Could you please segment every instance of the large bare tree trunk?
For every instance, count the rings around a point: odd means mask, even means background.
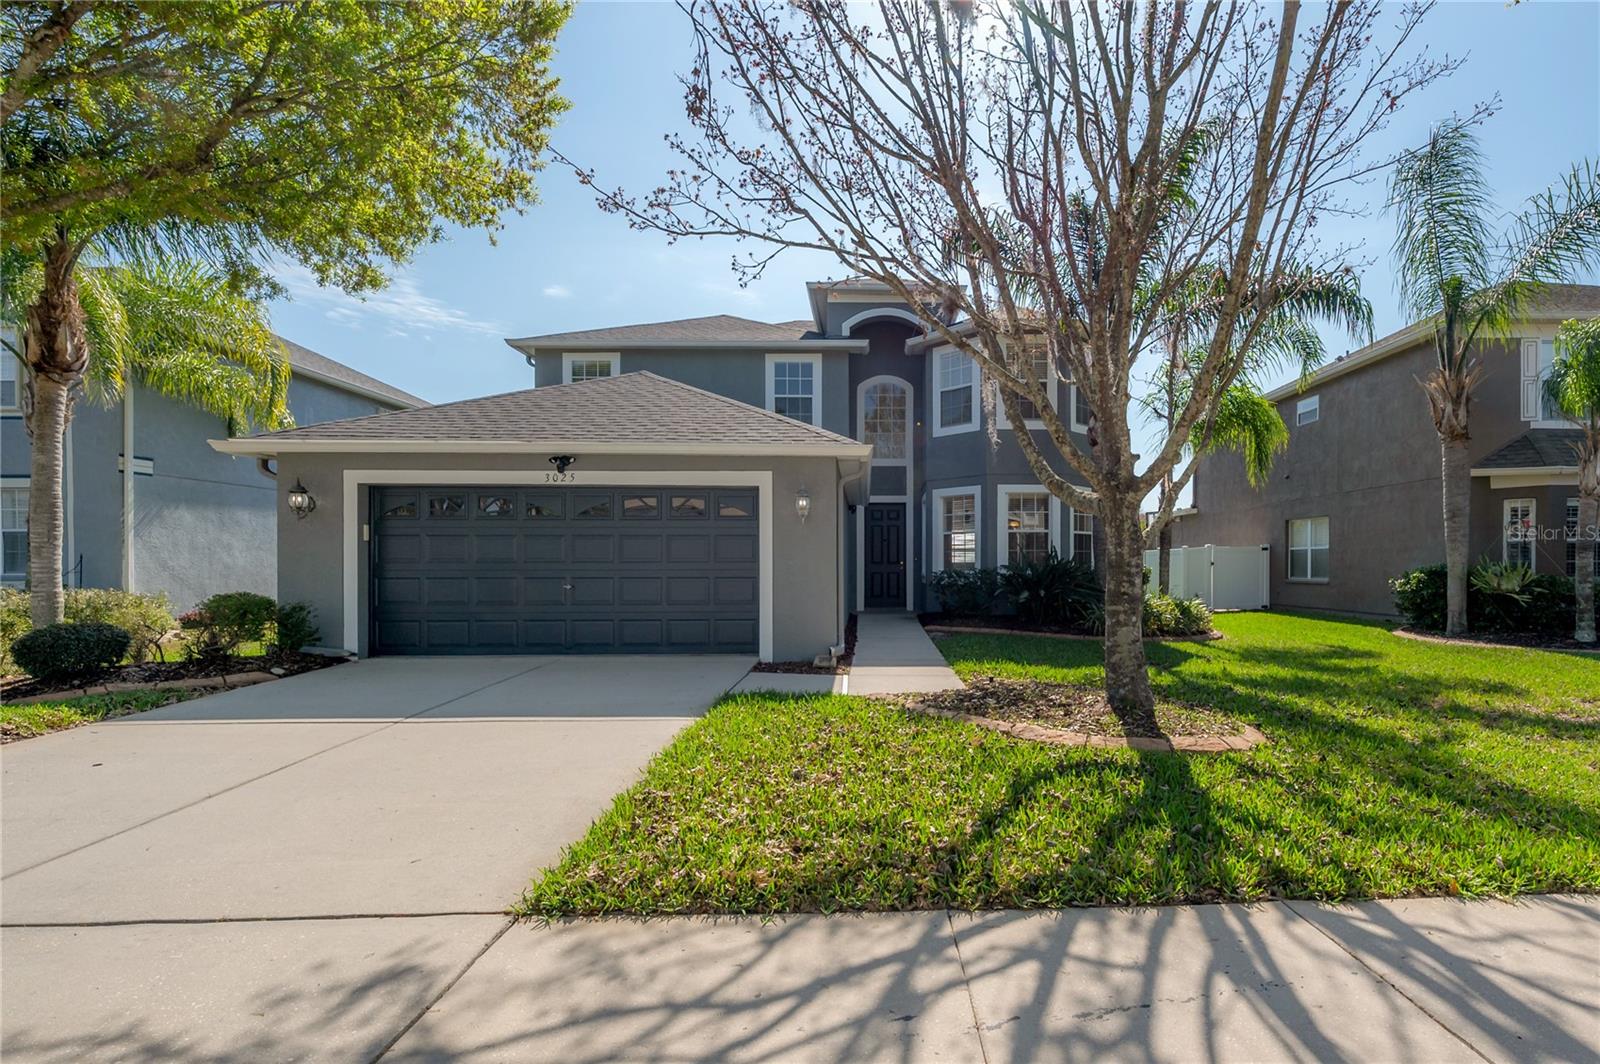
[[[1106,562],[1104,567],[1105,657],[1106,694],[1110,704],[1130,734],[1150,734],[1156,730],[1153,695],[1149,682],[1142,634],[1144,533],[1139,520],[1139,499],[1130,493],[1102,495],[1101,515],[1106,543]]]
[[[1467,631],[1467,594],[1469,559],[1469,522],[1471,481],[1467,439],[1441,439],[1443,521],[1447,572],[1447,634],[1458,635]]]
[[[70,417],[73,395],[87,366],[88,346],[74,272],[80,250],[64,233],[58,233],[45,252],[43,288],[35,302],[27,308],[23,350],[30,373],[27,425],[32,441],[28,528],[29,554],[30,614],[35,628],[58,622],[64,617],[62,562],[65,523],[62,491],[64,434]]]

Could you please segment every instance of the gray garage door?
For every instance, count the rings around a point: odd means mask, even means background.
[[[373,650],[385,654],[756,652],[758,636],[758,526],[755,488],[586,488],[417,487],[373,489]]]

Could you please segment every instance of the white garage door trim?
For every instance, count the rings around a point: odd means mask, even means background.
[[[373,485],[529,485],[621,487],[632,486],[755,487],[758,493],[759,529],[759,656],[762,661],[773,661],[773,547],[772,472],[768,470],[656,470],[636,471],[606,470],[570,472],[562,481],[547,471],[531,470],[345,469],[343,476],[343,576],[344,646],[350,654],[358,653],[360,628],[359,561],[361,553],[360,491]]]

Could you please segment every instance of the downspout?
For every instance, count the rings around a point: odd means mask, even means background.
[[[122,410],[122,586],[124,591],[131,592],[135,591],[134,528],[134,441],[133,380],[125,382]]]
[[[845,647],[846,605],[846,571],[843,563],[846,557],[845,540],[845,525],[848,519],[849,509],[847,488],[869,474],[871,469],[870,460],[857,460],[857,471],[850,475],[841,477],[839,485],[839,500],[843,508],[836,521],[836,538],[837,578],[835,582],[836,608],[836,647],[831,649],[836,659],[844,653]],[[855,562],[858,566],[863,562],[858,557]]]
[[[75,524],[75,512],[74,499],[75,475],[72,421],[68,421],[64,436],[63,476],[64,496],[64,572],[76,572],[76,586],[82,587],[82,572],[76,561],[74,528]]]

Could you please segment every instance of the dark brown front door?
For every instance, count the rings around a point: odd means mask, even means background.
[[[866,607],[904,607],[906,602],[906,560],[905,555],[906,533],[906,507],[904,503],[877,503],[868,505],[865,520],[865,566],[864,575]]]

